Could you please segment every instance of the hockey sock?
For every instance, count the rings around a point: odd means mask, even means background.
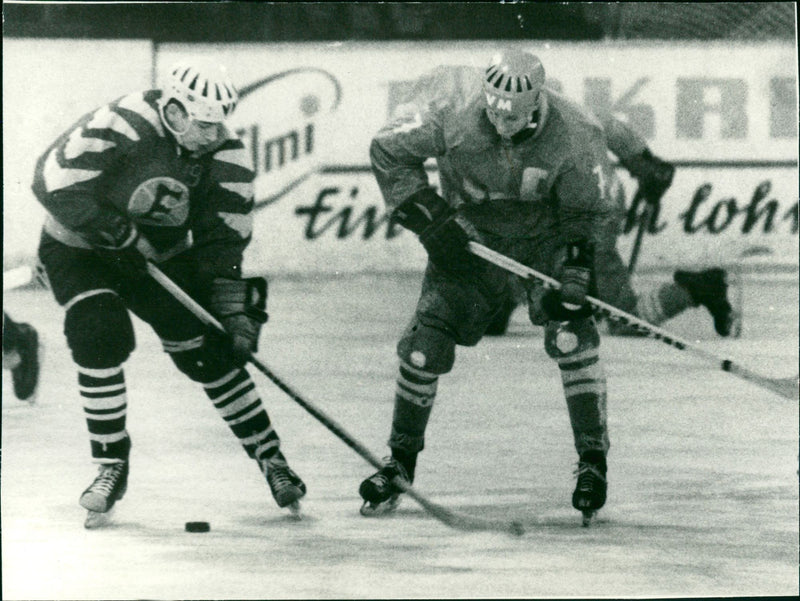
[[[637,310],[638,316],[654,325],[658,325],[682,312],[688,308],[694,306],[691,296],[686,289],[674,283],[665,283],[659,288],[639,296],[637,300]]]
[[[607,449],[609,445],[608,439],[606,409],[606,379],[602,365],[599,360],[598,348],[594,347],[570,355],[557,358],[575,440],[576,448],[579,454],[594,449]]]
[[[405,469],[410,482],[413,482],[418,453],[414,452],[409,452],[402,449],[392,449],[392,457],[400,463]]]
[[[123,367],[118,366],[105,369],[94,369],[79,367],[78,374],[79,389],[89,433],[92,456],[96,463],[111,463],[128,459],[130,441],[126,428],[127,398]]]
[[[250,457],[256,459],[260,464],[272,457],[279,451],[280,440],[273,428],[268,415],[256,390],[255,385],[246,369],[238,367],[216,381],[203,384],[205,391],[217,410],[234,434],[239,440]]]
[[[437,390],[438,380],[438,375],[412,366],[401,360],[396,384],[395,401],[391,434],[389,444],[392,449],[397,449],[416,454],[423,448],[425,431]]]

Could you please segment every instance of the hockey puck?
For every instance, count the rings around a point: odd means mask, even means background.
[[[185,530],[188,532],[199,533],[208,532],[210,529],[210,525],[208,522],[197,521],[193,522],[185,522]]]

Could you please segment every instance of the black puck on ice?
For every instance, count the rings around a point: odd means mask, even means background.
[[[198,533],[208,532],[210,529],[210,525],[208,522],[197,521],[193,522],[185,522],[185,531],[189,532]]]

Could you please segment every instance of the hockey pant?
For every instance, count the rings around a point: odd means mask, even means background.
[[[392,424],[388,445],[393,448],[414,454],[424,449],[424,435],[436,395],[439,376],[449,372],[454,364],[456,346],[474,346],[479,342],[485,330],[502,306],[502,300],[507,293],[508,279],[503,271],[489,264],[469,276],[449,274],[429,264],[425,274],[416,311],[398,344],[399,367],[396,383]],[[558,363],[573,431],[575,446],[579,453],[594,449],[607,451],[609,446],[606,417],[606,381],[599,355],[599,336],[594,318],[569,323],[545,322],[545,350]]]
[[[205,326],[154,280],[141,280],[134,288],[123,276],[99,261],[91,251],[69,247],[43,234],[39,249],[39,255],[57,302],[65,309],[64,333],[78,371],[78,384],[89,434],[92,457],[97,463],[111,463],[128,459],[131,442],[126,426],[127,406],[127,390],[123,365],[136,346],[130,311],[149,324],[162,341],[163,348],[170,356],[177,368],[192,380],[201,384],[206,394],[250,457],[262,462],[278,452],[280,442],[248,372],[210,352],[204,344]],[[186,285],[188,270],[178,262],[168,263],[161,264],[162,269],[178,282]],[[151,381],[149,389],[160,394],[164,387],[160,382]]]

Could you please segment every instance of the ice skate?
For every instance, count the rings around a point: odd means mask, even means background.
[[[727,274],[724,270],[717,268],[696,272],[677,270],[674,275],[674,281],[680,286],[686,289],[689,293],[695,306],[704,305],[712,316],[716,332],[721,336],[729,336],[734,328],[737,320],[727,295],[728,287]]]
[[[274,499],[279,507],[289,509],[295,517],[300,518],[300,506],[299,501],[306,493],[306,485],[288,465],[283,455],[279,452],[264,462],[262,468]]]
[[[589,526],[596,513],[606,503],[607,485],[606,473],[607,469],[605,457],[601,451],[590,451],[581,455],[576,473],[577,479],[576,487],[572,499],[573,507],[583,513],[582,522],[584,527]]]
[[[17,323],[18,337],[17,347],[13,359],[4,357],[4,363],[11,365],[12,380],[15,396],[20,400],[26,400],[32,403],[34,402],[39,380],[40,362],[40,353],[38,335],[37,331],[27,323]]]
[[[388,457],[384,459],[385,465],[373,475],[363,481],[359,488],[359,493],[364,500],[360,512],[364,516],[369,517],[382,515],[393,512],[399,505],[402,492],[392,481],[396,476],[411,484],[407,471],[396,459]]]
[[[84,526],[90,529],[103,525],[107,520],[108,514],[114,506],[117,501],[121,499],[126,491],[129,466],[127,460],[110,464],[102,464],[99,469],[99,473],[93,482],[82,494],[79,501],[80,505],[89,511]]]

